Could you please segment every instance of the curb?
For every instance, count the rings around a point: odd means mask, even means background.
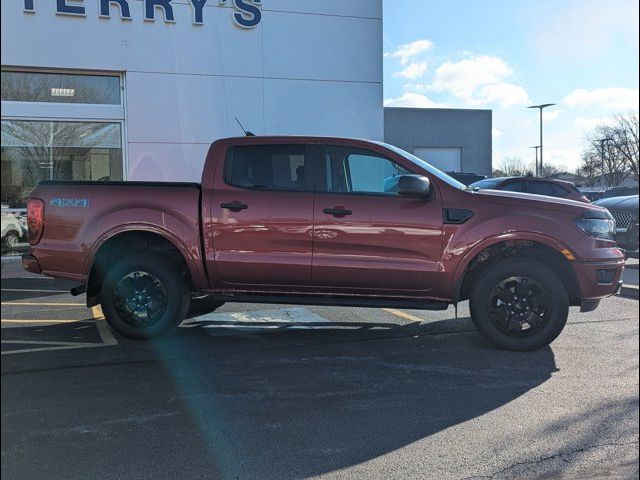
[[[639,298],[639,288],[638,286],[628,285],[623,285],[621,290],[619,294],[619,296],[638,300]]]

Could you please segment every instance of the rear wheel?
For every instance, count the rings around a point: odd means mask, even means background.
[[[486,267],[474,285],[470,297],[470,306],[472,319],[480,333],[496,346],[507,350],[526,351],[534,350],[550,344],[562,331],[568,318],[569,302],[566,290],[558,275],[545,265],[531,260],[513,258]]]
[[[138,254],[120,260],[106,275],[101,290],[101,306],[106,319],[116,331],[130,338],[147,339],[161,335],[169,329],[178,325],[184,318],[188,310],[190,296],[187,281],[175,262],[167,258],[142,254]]]

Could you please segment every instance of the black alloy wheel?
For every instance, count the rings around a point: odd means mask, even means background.
[[[532,258],[520,258],[516,257],[501,260],[485,265],[476,275],[476,279],[469,294],[471,317],[478,331],[488,340],[499,348],[517,351],[530,351],[549,345],[562,331],[567,322],[569,311],[569,298],[567,288],[558,274],[549,266]]]
[[[511,277],[498,283],[491,291],[489,295],[489,316],[493,324],[502,332],[513,337],[523,337],[528,336],[543,328],[549,317],[551,297],[545,288],[537,282],[529,278],[520,276],[521,277]]]
[[[103,313],[110,326],[119,333],[128,337],[138,339],[148,339],[156,337],[179,325],[188,311],[190,302],[190,291],[187,272],[177,259],[145,253],[136,253],[121,259],[110,268],[102,283],[100,294]]]
[[[116,283],[113,294],[115,307],[120,317],[127,323],[133,326],[149,326],[158,322],[165,313],[167,306],[167,291],[161,281],[153,274],[143,271],[134,271],[124,276]]]

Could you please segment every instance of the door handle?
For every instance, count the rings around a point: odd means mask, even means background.
[[[242,210],[248,209],[248,205],[245,204],[239,201],[232,201],[234,202],[226,203],[222,203],[221,202],[220,207],[224,209],[227,209],[233,212],[238,212]]]
[[[347,215],[351,215],[352,211],[348,209],[346,209],[339,207],[335,207],[333,208],[327,208],[323,209],[323,213],[332,215],[335,217],[343,217]]]

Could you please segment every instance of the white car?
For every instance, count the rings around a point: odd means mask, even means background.
[[[23,221],[18,214],[8,211],[3,211],[1,214],[1,231],[2,245],[3,247],[12,248],[16,247],[25,233],[25,226]]]

